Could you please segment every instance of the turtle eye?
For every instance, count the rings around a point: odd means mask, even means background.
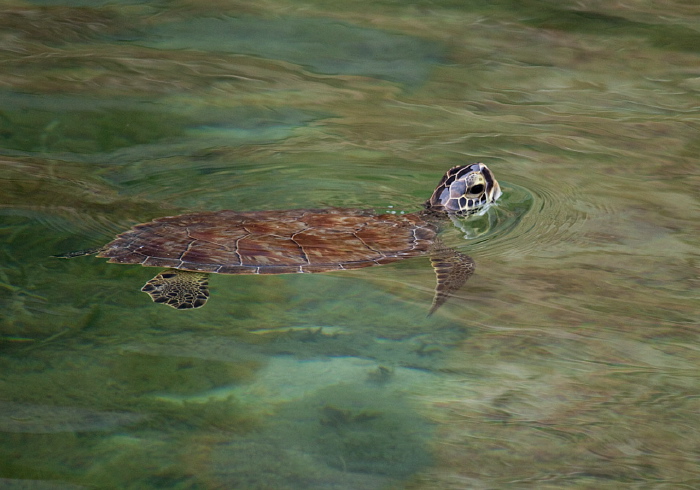
[[[472,194],[481,194],[484,190],[484,185],[482,184],[476,184],[469,189],[469,193]]]

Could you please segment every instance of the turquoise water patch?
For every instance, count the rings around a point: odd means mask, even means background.
[[[142,159],[148,156],[186,152],[218,145],[236,145],[255,142],[260,143],[287,138],[293,129],[324,116],[292,108],[272,109],[258,106],[218,107],[199,107],[197,101],[179,103],[150,101],[135,99],[94,99],[86,97],[67,96],[51,98],[6,92],[4,108],[0,113],[0,148],[25,152],[38,152],[46,154],[73,154],[80,155],[113,152],[138,145],[139,149],[136,155],[122,154],[123,159]]]
[[[444,55],[444,48],[437,43],[409,36],[355,26],[333,20],[293,18],[267,19],[251,17],[234,18],[198,18],[156,26],[145,39],[139,40],[138,44],[164,49],[191,49],[252,55],[300,64],[315,72],[337,75],[359,75],[370,76],[410,85],[420,84],[427,79],[432,68],[439,63]]]
[[[324,116],[296,109],[292,107],[274,108],[247,105],[226,108],[206,107],[189,117],[193,118],[184,130],[187,136],[211,143],[217,143],[223,145],[232,145],[244,143],[258,143],[285,138],[289,136],[294,128],[301,126]]]
[[[373,363],[350,357],[316,361],[298,361],[278,356],[260,374],[260,381],[246,388],[249,402],[262,394],[271,397],[267,400],[257,400],[261,407],[280,407],[255,436],[244,436],[222,444],[211,455],[204,468],[224,488],[389,488],[391,483],[409,476],[430,464],[432,459],[429,442],[434,430],[434,425],[416,411],[405,391],[415,389],[417,384],[436,382],[433,374],[405,369],[391,370],[383,368],[384,375],[379,382],[375,374],[379,371]]]

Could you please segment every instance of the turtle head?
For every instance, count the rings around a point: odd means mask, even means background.
[[[430,198],[425,204],[428,209],[447,212],[449,214],[466,215],[478,210],[488,204],[496,201],[501,195],[500,186],[487,166],[481,163],[453,167],[445,174]]]

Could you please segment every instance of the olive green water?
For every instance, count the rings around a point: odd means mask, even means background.
[[[443,489],[482,488],[696,488],[700,485],[698,279],[700,108],[700,8],[692,1],[563,2],[559,1],[383,2],[184,0],[170,1],[8,1],[0,10],[0,488]],[[212,296],[205,309],[182,312],[152,303],[139,289],[157,270],[109,264],[92,256],[60,261],[53,254],[99,246],[138,221],[191,210],[252,210],[334,206],[410,212],[418,210],[447,167],[477,161],[486,162],[505,188],[502,200],[488,215],[445,230],[444,241],[474,256],[478,270],[459,294],[428,319],[434,276],[427,258],[339,274],[211,277]]]

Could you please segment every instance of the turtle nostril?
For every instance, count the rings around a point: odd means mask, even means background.
[[[483,192],[484,190],[484,185],[482,184],[476,184],[469,189],[469,193],[472,194],[479,194]]]

